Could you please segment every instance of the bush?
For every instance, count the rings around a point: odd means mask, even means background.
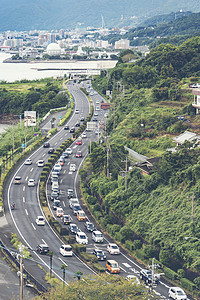
[[[177,273],[180,279],[181,278],[185,277],[185,270],[181,269],[179,269],[178,268]]]
[[[156,257],[156,253],[157,255],[155,248],[154,249],[152,245],[143,245],[143,249],[145,256],[147,259],[150,258]]]
[[[97,263],[93,263],[93,267],[96,271],[101,273],[106,271],[105,266],[104,268],[101,264]]]
[[[193,292],[195,289],[195,284],[187,279],[185,278],[181,278],[180,282],[181,282],[182,287],[186,289],[192,293],[193,293]]]
[[[128,250],[132,251],[134,249],[133,246],[133,242],[129,240],[126,240],[125,242],[125,246]]]
[[[133,243],[133,248],[134,250],[139,249],[141,249],[142,245],[142,241],[140,240],[134,240]]]
[[[164,267],[164,271],[165,275],[168,279],[173,280],[173,281],[178,279],[178,274],[172,270],[166,267]]]
[[[143,250],[141,249],[136,249],[135,254],[137,258],[141,260],[145,260],[145,254]]]
[[[86,252],[86,246],[79,244],[74,244],[73,247],[74,251],[79,254],[81,252]]]

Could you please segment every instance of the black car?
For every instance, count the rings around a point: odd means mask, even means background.
[[[51,194],[51,199],[52,201],[56,199],[57,201],[59,194],[57,192],[53,191]]]
[[[77,212],[81,210],[82,210],[79,204],[75,204],[73,207],[73,214],[76,215],[77,215]]]
[[[62,155],[64,158],[68,158],[69,156],[70,155],[66,152],[63,152]]]
[[[64,130],[69,130],[69,126],[67,124],[64,128]]]
[[[146,284],[151,284],[152,282],[152,271],[147,269],[141,269],[140,274],[140,278],[145,281]],[[157,284],[158,283],[158,279],[155,275],[154,278],[153,283]]]
[[[73,126],[70,130],[70,133],[74,133],[75,132],[75,128]]]
[[[84,122],[85,118],[83,117],[81,117],[80,121],[83,122]]]
[[[51,148],[48,150],[48,154],[53,154],[55,150],[54,148]]]
[[[76,234],[79,230],[78,226],[75,224],[71,223],[68,228],[69,228],[70,233],[72,234]]]
[[[72,219],[70,215],[64,215],[61,220],[63,221],[61,222],[65,225],[69,225],[72,221]]]
[[[105,260],[106,258],[106,256],[102,250],[98,249],[94,249],[93,252],[94,255],[100,260]]]
[[[36,247],[36,251],[41,254],[46,254],[44,255],[49,254],[50,250],[47,244],[41,244]]]
[[[56,210],[58,208],[56,207],[61,207],[60,200],[56,200],[55,198],[52,208],[54,209],[52,210]]]
[[[80,123],[76,123],[75,126],[76,127],[80,127]]]
[[[83,225],[85,225],[87,231],[90,232],[91,232],[95,230],[95,228],[94,224],[90,222],[87,222]]]
[[[93,122],[97,122],[97,118],[93,118]]]
[[[43,148],[49,148],[50,147],[50,143],[48,142],[46,142],[43,144]]]

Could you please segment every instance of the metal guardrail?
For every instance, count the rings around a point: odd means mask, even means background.
[[[26,279],[32,283],[36,287],[38,291],[43,292],[48,292],[48,289],[45,287],[36,279],[35,279],[24,267],[23,272],[26,276]],[[20,264],[18,260],[18,254],[14,253],[16,252],[11,251],[5,246],[1,240],[0,241],[0,246],[1,250],[3,250],[6,254],[13,262],[16,266],[16,267],[20,269]]]

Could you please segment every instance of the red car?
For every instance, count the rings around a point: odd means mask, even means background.
[[[82,140],[77,140],[76,143],[76,145],[82,145]]]
[[[82,157],[82,152],[80,151],[79,150],[76,154],[76,156],[77,158]]]

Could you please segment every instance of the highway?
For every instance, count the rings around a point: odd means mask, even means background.
[[[48,149],[41,147],[30,156],[34,164],[28,165],[21,164],[10,182],[8,192],[8,203],[10,204],[14,201],[16,204],[16,210],[10,212],[14,224],[25,245],[34,250],[38,244],[45,243],[49,246],[51,251],[53,251],[53,271],[56,276],[62,280],[62,271],[60,268],[62,264],[66,264],[69,268],[66,272],[66,282],[73,280],[74,275],[77,271],[81,271],[84,275],[93,274],[95,273],[75,255],[72,257],[64,257],[59,254],[59,248],[62,243],[58,236],[52,230],[47,223],[45,226],[37,226],[35,222],[36,217],[43,214],[40,205],[38,194],[38,185],[34,187],[28,187],[27,182],[29,178],[34,178],[38,184],[41,170],[35,163],[40,159],[44,159],[46,163],[49,156]],[[59,185],[61,192],[59,197],[65,214],[70,214],[74,221],[81,230],[85,232],[88,237],[87,253],[92,254],[94,248],[98,247],[104,251],[108,259],[114,259],[120,264],[120,276],[135,275],[139,278],[139,273],[142,268],[136,261],[122,250],[120,255],[109,255],[106,250],[108,242],[113,242],[109,237],[105,236],[103,244],[95,244],[91,238],[91,234],[85,231],[84,222],[79,222],[69,207],[69,201],[67,195],[67,189],[70,188],[74,189],[75,197],[77,197],[77,190],[78,172],[82,164],[88,153],[88,146],[90,141],[97,140],[98,136],[93,132],[87,132],[87,137],[82,139],[82,145],[76,145],[76,140],[71,147],[73,152],[66,160],[59,176]],[[79,114],[74,114],[68,122],[69,128],[74,127],[77,121],[82,117],[86,117],[89,113],[89,103],[86,96],[79,90],[79,85],[70,83],[68,87],[75,99],[75,109],[79,109]],[[66,139],[72,135],[62,128],[57,134],[49,140],[51,147],[56,148]],[[159,299],[168,299],[168,290],[169,288],[168,283],[161,279],[159,284],[153,288]],[[49,269],[49,257],[44,255],[43,256],[33,251],[33,257],[42,262],[44,268]],[[104,100],[99,94],[95,93],[91,95],[95,107],[97,106],[96,102],[100,102]],[[51,210],[53,203],[50,199],[51,189],[51,185],[48,181],[47,188],[48,203]],[[13,178],[19,174],[22,178],[22,185],[13,185]],[[98,121],[105,121],[104,111],[100,110],[96,117]],[[76,172],[70,172],[69,167],[70,163],[76,163]],[[82,150],[83,158],[77,158],[76,154],[78,150]],[[101,264],[105,267],[106,262],[102,260]],[[55,217],[55,211],[52,211]]]

